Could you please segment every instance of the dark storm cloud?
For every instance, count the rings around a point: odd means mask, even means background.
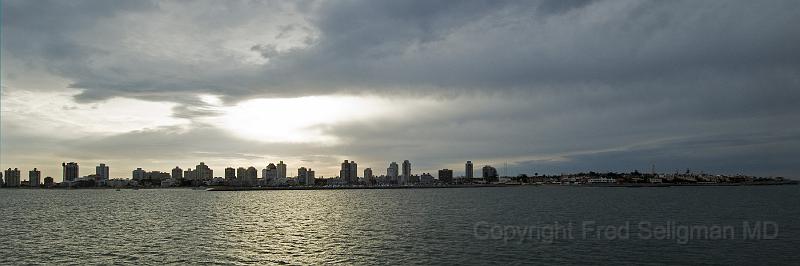
[[[586,84],[615,86],[669,77],[663,84],[690,77],[698,72],[708,72],[719,77],[738,76],[745,72],[786,72],[792,76],[798,73],[800,37],[798,4],[793,1],[736,2],[650,1],[353,1],[322,2],[312,5],[305,17],[319,33],[309,47],[278,52],[271,43],[252,43],[253,51],[270,59],[270,64],[259,68],[227,67],[222,62],[218,65],[194,66],[187,62],[137,59],[114,61],[110,69],[79,58],[129,57],[108,47],[99,51],[83,49],[81,43],[93,40],[72,40],[64,35],[87,28],[94,23],[115,23],[114,16],[128,12],[161,11],[159,5],[147,3],[115,5],[103,0],[99,5],[67,2],[4,1],[5,43],[8,53],[38,57],[74,83],[72,87],[87,89],[78,98],[84,100],[101,99],[114,96],[139,97],[171,91],[217,93],[240,99],[258,95],[291,96],[352,91],[429,93],[431,88],[464,90],[523,90],[568,89]],[[268,15],[271,7],[231,4],[223,11],[210,7],[206,16],[217,23],[197,21],[209,34],[243,24],[247,17],[239,15],[261,7]],[[282,35],[298,26],[276,25]],[[42,39],[39,45],[27,45],[32,40]],[[126,25],[117,25],[124,35]],[[41,20],[32,19],[43,15],[48,18]]]
[[[376,90],[381,88],[414,90],[426,86],[466,89],[517,89],[538,91],[548,87],[564,90],[584,83],[616,85],[671,76],[679,79],[684,75],[707,71],[723,76],[734,76],[743,71],[773,71],[788,70],[797,73],[796,65],[800,59],[795,47],[800,46],[800,29],[790,26],[797,23],[798,14],[792,2],[782,2],[722,4],[713,2],[627,2],[611,1],[572,6],[568,8],[547,8],[552,4],[533,2],[459,2],[455,4],[370,1],[350,6],[332,2],[321,8],[314,21],[321,31],[318,45],[286,55],[275,61],[278,71],[291,78],[277,80],[314,87],[355,87]],[[556,13],[543,15],[540,10],[549,10]]]
[[[70,35],[104,21],[111,20],[120,13],[137,12],[143,12],[154,9],[156,5],[149,1],[112,1],[90,0],[64,1],[31,0],[33,1],[2,1],[2,23],[3,37],[2,41],[4,57],[13,57],[21,59],[30,64],[38,64],[53,72],[60,74],[67,68],[77,68],[84,69],[89,62],[85,61],[86,57],[108,52],[87,47],[84,42],[91,42],[92,40],[72,39]],[[81,77],[76,75],[67,77],[78,79]]]

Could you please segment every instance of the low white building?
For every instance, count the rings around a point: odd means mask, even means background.
[[[168,187],[172,187],[177,185],[178,184],[177,180],[170,178],[168,179],[161,180],[160,186],[163,188]]]
[[[594,178],[588,179],[588,181],[587,182],[591,184],[603,184],[616,183],[616,179],[603,177],[596,177]]]

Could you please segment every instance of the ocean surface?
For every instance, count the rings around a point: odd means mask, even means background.
[[[0,189],[0,265],[17,264],[233,264],[418,264],[501,265],[531,263],[542,264],[692,264],[729,265],[733,264],[800,265],[800,186],[625,188],[606,188],[539,186],[526,187],[424,189],[209,192],[189,189],[116,190],[54,190]]]

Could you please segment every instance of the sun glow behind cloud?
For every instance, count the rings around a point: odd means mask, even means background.
[[[185,119],[172,117],[172,108],[177,105],[173,103],[154,102],[125,98],[114,98],[101,102],[89,104],[76,103],[72,97],[78,92],[73,91],[65,92],[51,92],[16,90],[6,90],[3,95],[2,104],[2,115],[5,122],[11,123],[28,134],[41,135],[47,135],[53,137],[73,137],[110,135],[151,128],[166,126],[186,125],[190,122]]]
[[[339,123],[362,122],[396,114],[390,107],[391,102],[383,98],[371,97],[337,96],[307,96],[309,97],[258,99],[248,100],[229,107],[218,107],[222,115],[209,119],[211,123],[221,127],[239,137],[264,142],[316,143],[327,144],[338,144],[339,138],[325,133],[325,128]],[[217,101],[206,95],[200,96],[203,101],[210,104]]]

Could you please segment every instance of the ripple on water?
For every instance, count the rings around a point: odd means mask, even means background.
[[[626,264],[677,263],[689,264],[710,260],[726,263],[786,264],[799,261],[800,227],[793,222],[800,217],[800,191],[797,186],[759,187],[640,189],[536,187],[467,189],[376,190],[208,192],[185,189],[149,190],[24,190],[0,189],[0,264],[52,263],[57,264],[193,264],[206,263],[239,265],[266,264],[515,264],[526,262],[584,264],[607,261]],[[697,241],[682,245],[667,241],[602,241],[579,239],[549,243],[530,241],[519,243],[475,239],[473,229],[477,221],[500,225],[536,225],[590,220],[608,224],[639,220],[719,223],[739,225],[743,219],[775,221],[780,224],[780,239],[766,242],[730,241]]]

